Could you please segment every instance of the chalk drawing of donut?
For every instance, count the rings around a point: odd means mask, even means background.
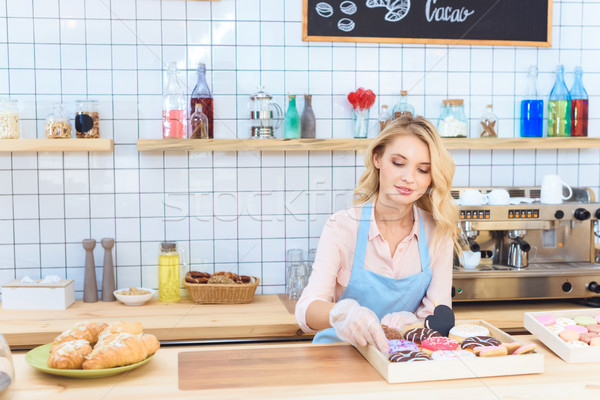
[[[338,21],[338,29],[339,29],[345,32],[349,32],[353,30],[355,27],[355,22],[348,18],[343,18]]]
[[[410,0],[397,0],[388,6],[388,11],[385,16],[385,20],[389,22],[396,22],[402,20],[408,13],[410,9]]]
[[[388,7],[390,3],[391,0],[367,0],[366,5],[369,8],[384,7]]]
[[[351,1],[343,1],[340,5],[340,9],[343,13],[349,15],[353,15],[357,10],[356,4]]]
[[[332,16],[334,11],[332,6],[329,4],[325,2],[321,2],[317,4],[315,8],[317,13],[322,17],[328,18],[328,17]]]

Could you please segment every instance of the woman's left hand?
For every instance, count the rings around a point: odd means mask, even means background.
[[[407,325],[412,324],[418,321],[418,318],[413,313],[405,311],[397,312],[385,315],[381,321],[381,324],[400,331]]]

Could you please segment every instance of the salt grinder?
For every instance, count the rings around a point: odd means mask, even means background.
[[[95,265],[93,251],[96,245],[96,239],[84,239],[82,242],[83,246],[86,251],[85,262],[84,285],[84,293],[83,300],[90,303],[98,301],[98,295],[96,278]]]
[[[102,246],[105,250],[103,269],[102,292],[102,301],[108,302],[117,300],[116,299],[113,292],[115,291],[115,282],[114,265],[112,257],[112,249],[114,246],[114,239],[110,238],[104,238],[100,241]]]

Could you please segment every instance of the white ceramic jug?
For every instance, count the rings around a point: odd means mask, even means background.
[[[541,194],[540,199],[541,203],[546,204],[562,204],[563,200],[567,200],[571,197],[573,193],[571,187],[561,179],[559,175],[545,175],[542,182],[541,189]],[[563,196],[563,185],[568,191],[568,196]]]

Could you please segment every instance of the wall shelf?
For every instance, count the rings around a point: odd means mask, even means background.
[[[113,151],[113,140],[106,138],[100,138],[98,139],[0,139],[0,152],[70,152],[93,151],[97,152],[104,151]]]
[[[365,150],[373,139],[138,139],[137,144],[138,151],[317,151],[346,150]],[[600,148],[600,138],[577,137],[553,138],[543,137],[545,138],[449,138],[443,139],[444,143],[449,150],[466,149],[566,149],[589,148]]]

